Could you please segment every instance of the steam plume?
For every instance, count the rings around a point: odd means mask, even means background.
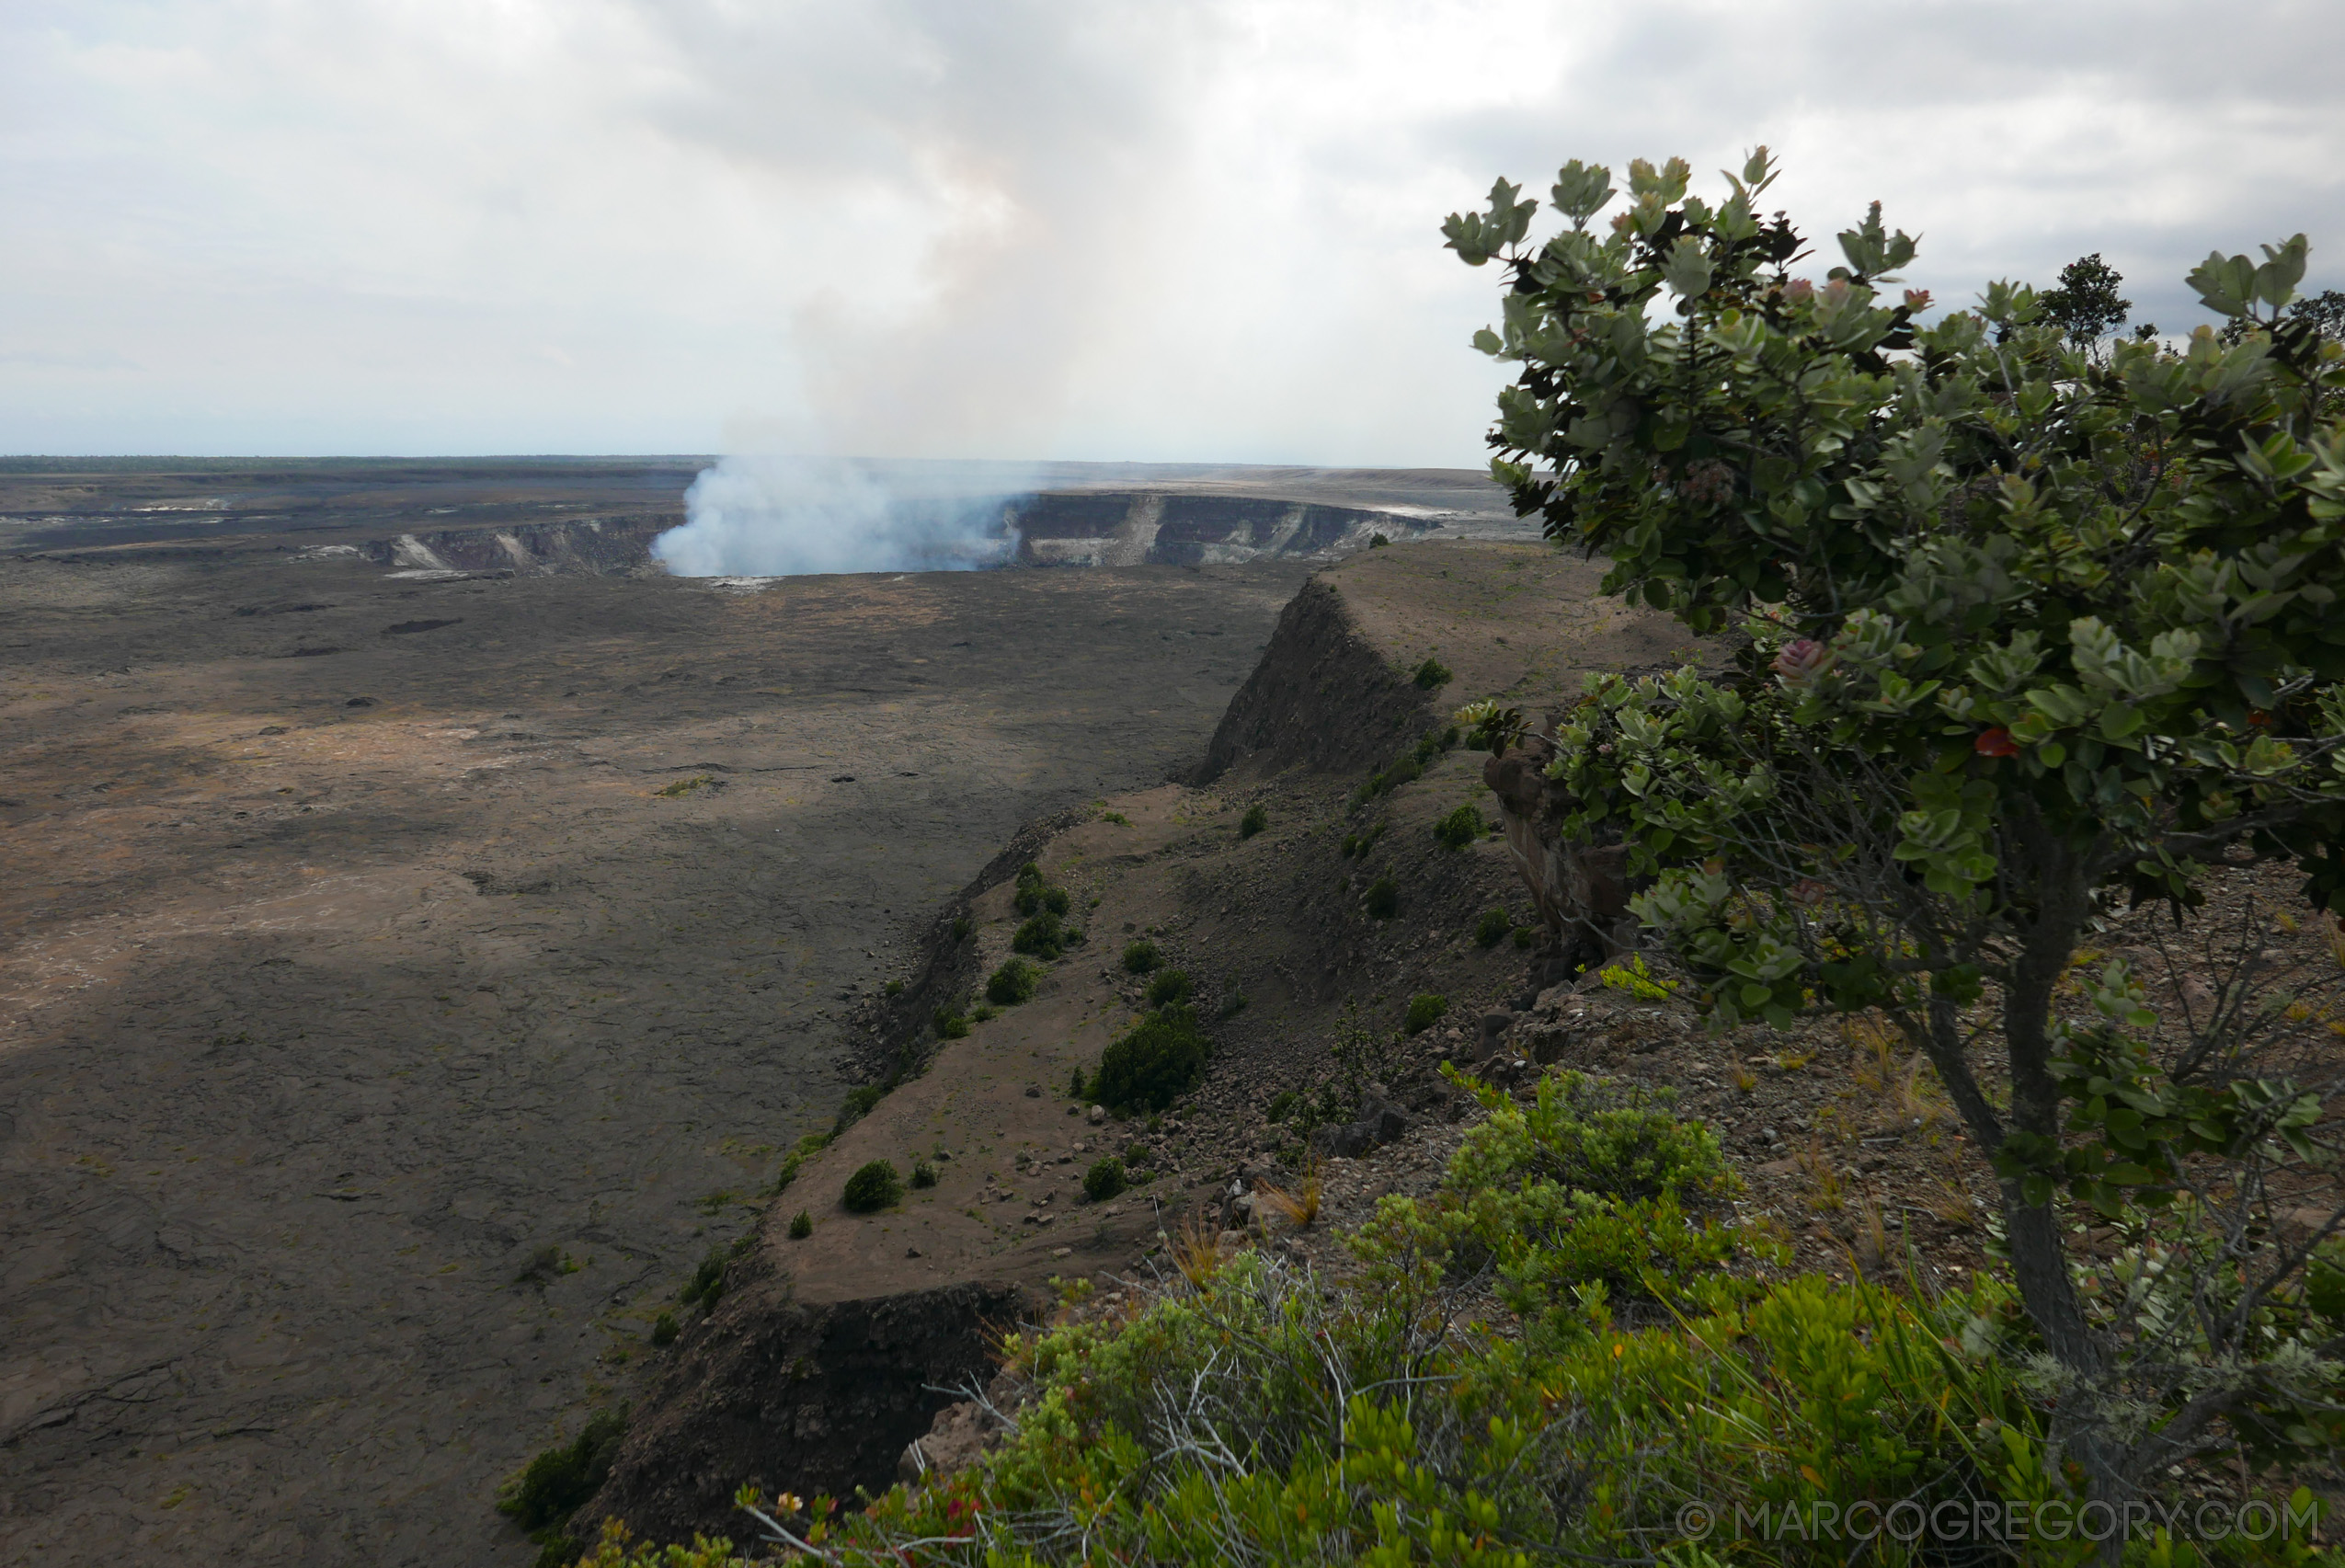
[[[941,469],[923,474],[859,461],[736,455],[703,471],[686,493],[687,521],[655,539],[651,552],[674,576],[777,576],[894,571],[969,570],[1003,564],[1016,552],[1015,501],[1033,486],[1013,483],[1006,465],[989,464],[982,479]]]

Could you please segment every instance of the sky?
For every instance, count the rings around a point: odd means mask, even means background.
[[[2200,257],[2309,233],[2313,288],[2345,284],[2344,5],[1767,0],[1199,0],[1184,5],[1050,0],[0,0],[0,452],[248,455],[707,452],[1476,467],[1502,370],[1468,346],[1496,313],[1497,269],[1468,269],[1442,247],[1437,226],[1505,175],[1541,197],[1562,160],[1687,156],[1708,181],[1763,142],[1783,160],[1775,199],[1824,246],[1873,200],[1923,244],[1908,280],[1959,305],[1996,276],[2050,283],[2065,261],[2096,250],[2124,274],[2135,317],[2177,334],[2205,319],[2179,279]]]

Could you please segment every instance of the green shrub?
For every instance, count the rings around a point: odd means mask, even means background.
[[[1390,540],[1383,533],[1379,532],[1372,533],[1368,546],[1372,549],[1390,547]]]
[[[1174,1004],[1148,1016],[1106,1046],[1090,1089],[1096,1102],[1121,1115],[1135,1109],[1161,1110],[1196,1084],[1202,1076],[1210,1047],[1187,1011]]]
[[[1275,1123],[1283,1122],[1300,1102],[1300,1096],[1297,1091],[1285,1090],[1274,1096],[1265,1109],[1266,1119]]]
[[[970,1032],[969,1021],[958,1010],[948,1007],[937,1010],[932,1020],[936,1032],[941,1039],[956,1039],[966,1037]]]
[[[1386,920],[1395,917],[1399,908],[1399,891],[1397,882],[1389,875],[1375,879],[1367,891],[1364,902],[1365,910],[1372,919]]]
[[[1454,680],[1453,672],[1435,657],[1428,656],[1415,670],[1413,677],[1413,683],[1420,688],[1431,691]]]
[[[792,1183],[804,1162],[827,1146],[835,1133],[825,1131],[803,1136],[784,1158],[769,1190],[771,1196],[777,1196]]]
[[[1264,830],[1268,826],[1268,814],[1264,806],[1258,803],[1248,808],[1241,819],[1239,831],[1241,841],[1250,839]]]
[[[1126,970],[1136,975],[1147,973],[1158,967],[1161,957],[1153,942],[1141,938],[1127,944],[1123,953],[1122,963]]]
[[[1086,1078],[1082,1069],[1078,1066],[1071,1070],[1070,1083],[1067,1093],[1070,1098],[1080,1100],[1083,1098],[1086,1093]]]
[[[932,1188],[938,1184],[939,1174],[934,1165],[927,1160],[914,1162],[911,1171],[909,1180],[910,1186],[916,1189]]]
[[[1512,940],[1514,947],[1523,950],[1528,950],[1536,944],[1541,927],[1527,923],[1515,928]]]
[[[712,1311],[721,1298],[725,1288],[725,1276],[728,1261],[726,1250],[719,1245],[709,1250],[680,1295],[680,1304],[689,1306],[699,1302]]]
[[[665,1347],[672,1344],[679,1337],[681,1329],[673,1311],[663,1310],[656,1316],[649,1335],[649,1341],[656,1347]]]
[[[1127,1174],[1122,1161],[1110,1156],[1096,1162],[1088,1169],[1083,1179],[1083,1189],[1087,1197],[1094,1202],[1105,1201],[1124,1191],[1127,1185]]]
[[[543,1450],[501,1489],[496,1505],[527,1532],[555,1532],[595,1494],[608,1474],[626,1427],[626,1410],[623,1407],[591,1415],[575,1440]]]
[[[1316,1281],[1248,1253],[1192,1290],[1158,1297],[1136,1319],[1081,1322],[1017,1341],[1038,1382],[1030,1413],[983,1470],[959,1484],[894,1493],[840,1528],[865,1562],[892,1561],[887,1545],[954,1538],[973,1562],[1073,1562],[1072,1539],[1091,1560],[1188,1565],[1228,1562],[1409,1562],[1466,1566],[1639,1562],[1794,1564],[1844,1560],[1805,1546],[1712,1557],[1683,1544],[1685,1505],[1701,1501],[1708,1520],[1825,1501],[1840,1517],[1859,1500],[1917,1507],[2035,1495],[2043,1425],[1996,1362],[1966,1345],[2002,1309],[1991,1288],[1932,1304],[1812,1276],[1782,1283],[1745,1308],[1711,1309],[1642,1333],[1607,1328],[1562,1347],[1532,1346],[1477,1333],[1437,1286],[1419,1280],[1376,1303],[1322,1298]]]
[[[1440,819],[1434,827],[1433,833],[1437,841],[1452,850],[1461,850],[1477,840],[1484,830],[1484,821],[1477,807],[1470,802],[1460,806]]]
[[[1190,995],[1193,988],[1191,979],[1184,971],[1176,968],[1161,970],[1146,988],[1145,995],[1150,1005],[1159,1007],[1171,1003],[1184,1001]]]
[[[1226,1021],[1244,1011],[1249,1004],[1249,1000],[1241,990],[1233,989],[1225,998],[1218,1010],[1217,1019]]]
[[[901,1179],[894,1164],[884,1159],[868,1162],[849,1177],[842,1189],[842,1205],[852,1213],[874,1213],[900,1202],[904,1190]]]
[[[812,1235],[814,1225],[809,1210],[802,1209],[791,1219],[787,1233],[791,1240],[805,1240]]]
[[[1418,993],[1412,998],[1405,1012],[1405,1028],[1407,1033],[1413,1036],[1430,1027],[1446,1013],[1447,1003],[1446,997],[1433,993]]]
[[[1514,928],[1510,913],[1503,908],[1492,908],[1481,917],[1474,930],[1474,939],[1478,946],[1488,948],[1493,946],[1507,936]]]
[[[1043,973],[1035,966],[1014,957],[1002,964],[989,978],[986,989],[989,1001],[1006,1006],[1022,1003],[1034,996]]]
[[[889,1091],[891,1086],[884,1082],[863,1085],[850,1091],[844,1098],[831,1131],[833,1138],[869,1113]]]
[[[952,938],[956,942],[967,939],[974,929],[974,922],[970,917],[965,914],[956,917],[952,923],[951,930]]]
[[[971,1009],[967,1015],[968,1022],[974,1024],[989,1021],[998,1014],[998,1011],[990,1002],[978,1004]]]
[[[1012,944],[1013,952],[1048,960],[1058,958],[1070,941],[1059,914],[1046,909],[1023,921],[1014,932]]]
[[[884,994],[891,999],[900,995],[905,989],[903,981],[899,979],[891,979],[886,982],[883,988]]]

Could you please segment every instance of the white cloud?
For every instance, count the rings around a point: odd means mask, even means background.
[[[1785,156],[1784,204],[1825,243],[1873,196],[1925,242],[1915,279],[1958,301],[1992,275],[2036,277],[2090,249],[2124,270],[2137,314],[2178,328],[2197,316],[2178,279],[2199,256],[2311,229],[2316,280],[2335,282],[2345,130],[2329,79],[2345,15],[2328,4],[1564,4],[1286,0],[1104,6],[928,0],[749,5],[742,0],[18,1],[0,20],[0,450],[280,452],[798,449],[905,454],[1475,464],[1495,372],[1462,343],[1493,311],[1494,279],[1442,253],[1435,225],[1504,172],[1539,193],[1563,157],[1685,155],[1708,170],[1765,140]]]

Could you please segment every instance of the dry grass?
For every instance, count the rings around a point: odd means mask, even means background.
[[[1265,1185],[1257,1186],[1254,1195],[1258,1207],[1264,1208],[1291,1229],[1305,1229],[1314,1221],[1320,1211],[1323,1190],[1323,1182],[1317,1161],[1313,1161],[1305,1167],[1300,1178],[1292,1189]]]
[[[1218,1229],[1208,1225],[1201,1215],[1193,1215],[1182,1221],[1169,1241],[1169,1251],[1175,1267],[1192,1286],[1201,1288],[1218,1273],[1223,1261],[1218,1246],[1219,1235]]]
[[[1859,1205],[1856,1217],[1856,1233],[1853,1243],[1854,1260],[1859,1270],[1870,1277],[1890,1262],[1892,1254],[1891,1245],[1883,1215],[1878,1204],[1868,1196]]]
[[[1736,1091],[1744,1094],[1752,1093],[1756,1090],[1757,1083],[1756,1076],[1744,1065],[1738,1063],[1733,1067],[1733,1084]]]
[[[1846,1202],[1845,1183],[1834,1162],[1833,1155],[1819,1139],[1812,1139],[1809,1146],[1793,1156],[1800,1169],[1808,1176],[1815,1207],[1821,1210],[1837,1211]]]

